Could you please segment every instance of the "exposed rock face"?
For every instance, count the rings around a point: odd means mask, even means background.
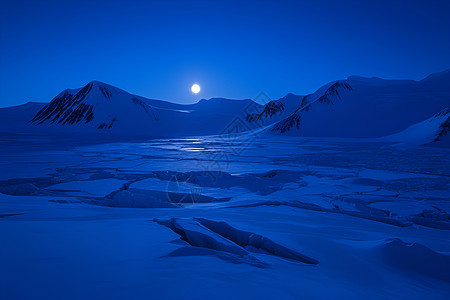
[[[34,117],[30,122],[34,122],[38,125],[46,121],[53,123],[57,123],[62,125],[78,123],[82,122],[87,123],[91,122],[94,116],[93,111],[93,106],[82,102],[91,91],[94,84],[91,82],[84,87],[74,95],[67,91],[67,90],[57,96],[49,103],[42,108]]]
[[[439,127],[436,138],[432,141],[435,142],[440,141],[442,137],[446,136],[450,130],[450,107],[447,107],[447,108],[438,113],[434,116],[434,118],[447,116],[447,117],[444,122],[443,121]]]
[[[263,106],[247,99],[240,101],[220,98],[200,101],[194,104],[178,104],[160,100],[150,99],[129,93],[111,85],[97,81],[93,81],[81,88],[65,90],[56,96],[50,103],[39,105],[35,110],[25,114],[16,130],[25,132],[60,135],[69,133],[74,136],[87,135],[96,135],[100,137],[159,137],[222,134],[226,128],[232,128],[234,121],[244,118],[249,111],[259,113],[263,110]],[[255,128],[259,125],[254,123],[234,128],[240,132]],[[3,116],[8,115],[0,110],[0,121],[7,125],[8,129],[14,126]]]
[[[262,112],[258,114],[253,113],[246,116],[247,121],[251,122],[259,120],[264,117],[265,118],[271,117],[278,113],[283,111],[285,107],[283,103],[279,101],[269,101],[265,106]]]
[[[336,82],[328,88],[326,92],[320,97],[315,101],[319,103],[333,104],[333,97],[337,97],[341,99],[339,92],[340,89],[349,90],[349,91],[353,90],[351,86],[348,83],[344,82]]]
[[[302,98],[300,106],[290,115],[286,118],[279,121],[273,126],[272,131],[277,131],[281,133],[285,133],[295,127],[295,128],[299,129],[301,124],[301,113],[305,113],[309,111],[315,103],[321,103],[330,105],[334,105],[334,99],[336,98],[341,99],[340,91],[346,90],[351,91],[354,89],[346,82],[335,82],[319,97],[315,100],[310,100],[312,97],[312,95],[307,95]],[[260,119],[263,115],[264,111],[268,110],[270,112],[274,110],[267,106],[271,103],[268,103],[261,114]]]
[[[110,99],[112,95],[108,88],[107,87],[99,86],[99,88],[101,92],[105,97],[106,98]]]
[[[118,121],[117,120],[116,118],[113,118],[109,124],[104,122],[105,123],[101,123],[97,128],[98,129],[111,129],[112,125],[113,127],[114,122]]]
[[[154,119],[157,120],[158,120],[154,111],[151,107],[142,101],[136,98],[132,98],[133,103],[140,106],[148,113],[152,113]]]
[[[275,125],[272,129],[272,131],[278,131],[282,133],[283,133],[290,130],[295,126],[297,129],[300,128],[301,115],[295,113],[293,114],[285,119],[284,119],[277,123]]]

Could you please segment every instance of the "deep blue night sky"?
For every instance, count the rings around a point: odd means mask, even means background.
[[[311,92],[327,82],[354,74],[387,78],[421,79],[430,73],[441,71],[450,67],[450,1],[260,1],[254,2],[232,1],[1,1],[0,24],[0,106],[16,105],[30,101],[48,102],[63,89],[80,87],[92,80],[99,80],[149,98],[169,100],[181,103],[191,103],[203,98],[218,97],[237,98],[252,98],[262,90],[273,98],[279,98],[290,92],[301,94]],[[200,95],[192,95],[190,87],[195,81],[203,87]]]

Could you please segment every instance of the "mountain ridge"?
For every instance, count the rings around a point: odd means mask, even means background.
[[[9,131],[35,133],[60,133],[106,135],[119,135],[163,137],[180,135],[215,134],[222,132],[232,125],[234,119],[248,108],[253,107],[257,109],[263,107],[249,99],[243,101],[231,100],[223,98],[214,98],[210,100],[200,101],[195,104],[184,105],[158,100],[149,99],[136,95],[131,94],[121,89],[99,81],[91,81],[83,87],[76,89],[66,89],[61,92],[47,104],[26,104],[21,107],[15,107],[0,109],[0,116],[5,115],[18,114],[20,110],[37,110],[34,114],[30,116],[25,125],[22,116],[17,116],[18,122],[14,122],[14,118],[9,118],[8,122],[1,122],[3,118],[0,118],[0,131]],[[251,129],[256,126],[247,126],[234,128],[239,132]]]
[[[327,137],[376,138],[394,134],[429,118],[446,107],[450,106],[450,69],[439,73],[432,74],[420,81],[408,80],[389,80],[373,77],[350,76],[346,79],[332,81],[320,87],[313,93],[306,95],[297,95],[289,92],[282,98],[272,100],[268,99],[266,105],[261,105],[250,99],[239,100],[216,97],[209,99],[201,99],[197,103],[184,105],[166,101],[150,99],[129,93],[119,88],[97,80],[92,81],[80,88],[63,90],[48,103],[31,102],[13,107],[0,109],[0,132],[26,132],[36,134],[58,133],[135,136],[147,136],[156,137],[212,135],[246,131],[267,127],[271,134],[313,137]]]
[[[294,96],[290,94],[265,106],[264,111],[271,111],[271,113],[257,116],[247,116],[250,122],[261,119],[270,121],[272,125],[265,129],[273,134],[312,137],[376,138],[396,133],[406,129],[407,127],[429,118],[450,105],[450,77],[440,75],[430,79],[431,84],[427,82],[407,80],[387,80],[376,78],[366,78],[350,76],[347,80],[332,81],[311,94],[303,96]],[[337,88],[339,94],[335,94],[328,90],[332,86],[337,83],[343,84],[351,88]],[[276,107],[283,108],[276,111]],[[327,101],[317,101],[319,99]]]

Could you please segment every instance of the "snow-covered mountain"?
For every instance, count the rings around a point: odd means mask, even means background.
[[[137,98],[133,98],[125,92],[114,87],[94,81],[89,83],[81,89],[73,90],[65,90],[57,96],[48,104],[41,109],[30,121],[37,125],[46,124],[73,125],[79,127],[95,127],[98,129],[111,129],[114,123],[118,121],[117,117],[123,114],[131,116],[133,123],[139,123],[143,122],[147,123],[158,120],[152,107],[146,104]],[[130,118],[124,118],[122,122],[130,123]]]
[[[233,100],[218,98],[202,100],[195,104],[184,105],[158,100],[153,100],[131,94],[113,86],[96,81],[91,82],[82,88],[65,90],[47,104],[32,102],[19,106],[0,109],[0,132],[42,134],[93,134],[99,136],[128,136],[163,137],[213,135],[225,133],[235,133],[260,128],[271,134],[317,137],[377,138],[396,134],[415,124],[423,122],[431,117],[436,125],[438,118],[432,116],[450,106],[450,70],[433,74],[420,81],[408,80],[390,80],[352,76],[344,80],[333,81],[321,87],[314,93],[307,95],[288,94],[282,98],[268,102],[264,107],[251,100]]]
[[[421,145],[426,144],[434,146],[450,147],[450,107],[447,107],[430,118],[409,127],[403,131],[382,138],[382,140],[399,142],[405,144]]]
[[[289,94],[285,97],[267,104],[261,114],[255,114],[247,116],[248,122],[263,121],[274,124],[266,129],[273,134],[318,137],[349,137],[356,138],[379,137],[393,134],[401,131],[412,125],[425,120],[444,109],[450,105],[450,69],[443,72],[431,75],[421,81],[405,80],[386,80],[378,78],[368,78],[352,76],[346,80],[334,81],[322,87],[312,94],[306,96]]]
[[[202,100],[195,104],[189,105],[182,105],[159,100],[153,100],[130,94],[116,87],[96,81],[92,81],[82,88],[65,90],[59,94],[49,104],[31,103],[16,107],[0,109],[0,131],[28,133],[62,133],[91,134],[110,136],[114,135],[162,137],[184,135],[203,135],[224,133],[228,130],[243,131],[253,129],[256,125],[244,123],[245,115],[253,109],[263,109],[260,105],[250,100],[241,101],[216,98],[208,100]]]

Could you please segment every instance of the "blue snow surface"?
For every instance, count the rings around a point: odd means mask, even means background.
[[[87,141],[83,144],[37,136],[2,135],[0,142],[0,299],[362,299],[449,299],[450,295],[450,148],[407,146],[389,141],[335,138],[311,138],[262,134],[258,135],[247,134],[230,137],[213,136],[98,143]]]

